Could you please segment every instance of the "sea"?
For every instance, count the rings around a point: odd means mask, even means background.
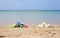
[[[24,24],[35,25],[41,24],[42,22],[46,22],[48,24],[60,24],[60,10],[0,10],[0,25],[5,25],[16,24],[18,21]]]

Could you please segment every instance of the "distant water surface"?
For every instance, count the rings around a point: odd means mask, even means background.
[[[44,21],[44,22],[52,24],[60,24],[60,11],[7,11],[3,10],[5,11],[0,11],[0,24],[8,24],[6,25],[17,23],[15,22],[19,21],[25,24],[32,24],[36,25],[39,24]]]

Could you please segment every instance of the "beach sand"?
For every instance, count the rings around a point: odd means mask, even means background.
[[[40,28],[36,26],[30,26],[27,28],[10,28],[7,26],[3,27],[5,26],[0,26],[0,38],[60,38],[60,27],[57,27],[59,26],[52,28],[54,27],[50,28]]]

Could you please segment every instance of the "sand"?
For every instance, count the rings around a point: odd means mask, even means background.
[[[56,26],[58,27],[46,28],[40,28],[36,26],[30,26],[27,28],[10,28],[7,26],[3,27],[5,26],[0,26],[0,38],[60,38],[60,27]]]

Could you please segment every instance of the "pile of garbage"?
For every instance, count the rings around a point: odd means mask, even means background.
[[[50,24],[46,24],[45,22],[42,22],[42,24],[39,24],[38,27],[45,28],[51,27],[50,26]]]
[[[10,26],[12,28],[27,28],[29,26],[27,24],[23,24],[19,22],[17,22],[17,23]]]

